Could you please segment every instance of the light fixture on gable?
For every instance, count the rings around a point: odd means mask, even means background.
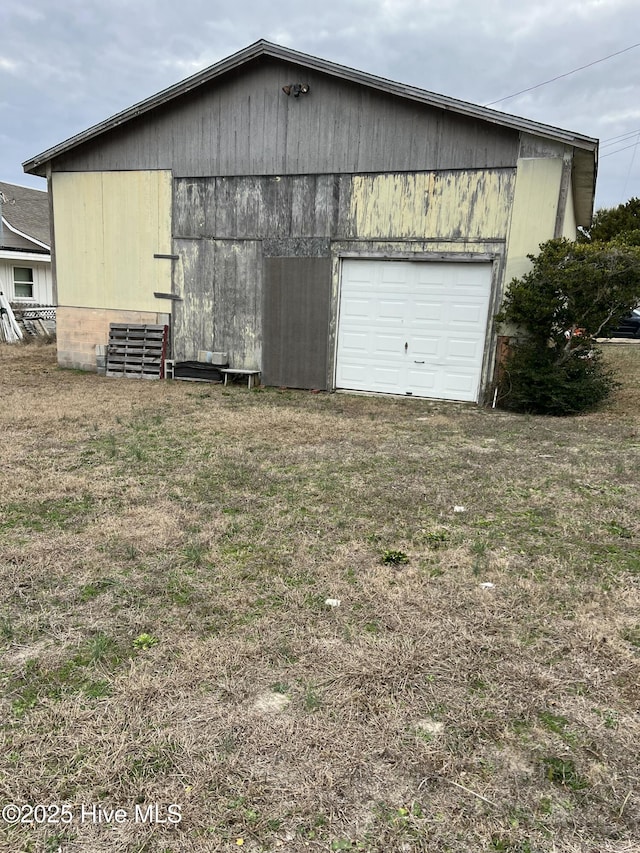
[[[282,91],[288,96],[292,95],[297,98],[302,94],[306,94],[311,90],[308,84],[295,83],[297,84],[289,84],[282,87]]]

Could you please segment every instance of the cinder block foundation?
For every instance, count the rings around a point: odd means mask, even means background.
[[[107,346],[109,337],[109,327],[111,323],[162,324],[169,324],[171,315],[164,313],[85,308],[58,306],[56,322],[57,330],[57,349],[58,363],[61,367],[81,369],[95,372],[97,368],[96,357],[96,346]]]

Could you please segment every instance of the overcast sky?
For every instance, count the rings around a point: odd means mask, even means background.
[[[254,0],[0,0],[0,180],[45,189],[45,180],[23,174],[21,163],[82,130],[253,43],[260,38],[380,76],[479,104],[486,104],[620,51],[625,53],[495,106],[501,110],[600,139],[601,145],[596,207],[612,207],[640,193],[640,47],[625,50],[640,40],[640,0],[323,0],[318,5],[284,0],[270,3]]]

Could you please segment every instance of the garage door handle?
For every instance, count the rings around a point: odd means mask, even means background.
[[[415,360],[414,363],[419,364],[423,364],[425,363],[424,359],[423,361],[419,361]]]

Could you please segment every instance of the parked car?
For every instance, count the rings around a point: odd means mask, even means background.
[[[640,339],[640,307],[635,309],[621,321],[618,327],[608,332],[610,337],[621,338],[633,338]]]

